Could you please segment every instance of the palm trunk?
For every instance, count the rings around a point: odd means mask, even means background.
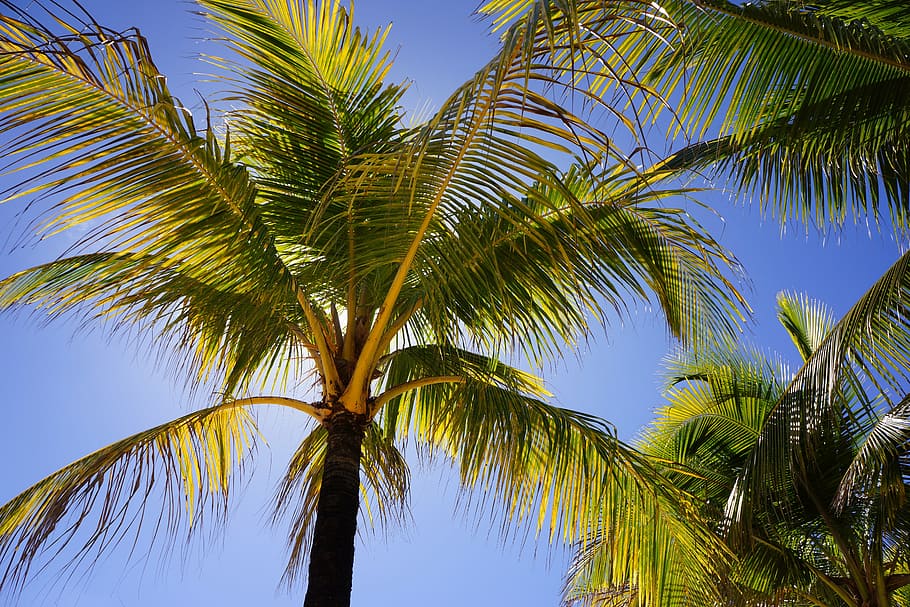
[[[334,415],[325,422],[328,433],[327,446],[317,510],[312,548],[310,554],[308,585],[303,607],[349,607],[351,598],[355,536],[359,504],[359,472],[362,442],[366,424],[356,415],[345,411]]]

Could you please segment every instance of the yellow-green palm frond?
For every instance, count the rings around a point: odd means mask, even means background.
[[[834,325],[835,320],[833,311],[821,302],[809,299],[803,295],[797,295],[781,292],[777,296],[778,319],[784,327],[799,351],[803,361],[809,358],[819,347]]]
[[[666,99],[641,74],[644,67],[649,65],[669,41],[675,38],[681,28],[660,3],[634,0],[568,0],[555,2],[543,0],[488,0],[478,11],[492,19],[494,30],[508,29],[528,32],[522,60],[528,72],[544,70],[560,81],[571,83],[573,93],[590,106],[603,108],[611,118],[616,119],[625,126],[629,135],[638,138],[645,134],[638,117],[644,114],[671,109]]]
[[[689,458],[696,453],[700,461],[707,459],[697,470],[699,475],[710,475],[711,469],[735,469],[754,446],[766,418],[789,382],[791,371],[780,361],[765,356],[754,350],[716,350],[694,354],[681,352],[667,363],[667,387],[665,393],[670,405],[658,411],[658,417],[643,434],[640,443],[651,455],[690,465]],[[709,440],[723,445],[723,451],[702,453],[700,449]],[[696,484],[717,479],[706,476],[702,479],[691,479]],[[703,485],[698,492],[703,495],[707,486]]]
[[[407,386],[382,410],[388,434],[410,441],[430,457],[440,457],[452,463],[458,471],[465,494],[465,507],[498,522],[504,538],[516,536],[521,525],[529,525],[549,540],[586,545],[602,517],[607,517],[618,534],[624,527],[627,501],[650,500],[662,492],[667,512],[685,510],[685,501],[675,501],[675,491],[664,492],[652,482],[657,471],[649,462],[617,439],[614,432],[605,422],[585,414],[547,405],[540,399],[544,388],[534,377],[489,358],[453,349],[412,347],[392,354],[385,379],[390,393],[397,386]],[[626,563],[631,570],[659,566],[658,561],[646,557]],[[671,533],[698,535],[698,531],[687,533],[678,516]],[[644,592],[655,597],[658,588],[649,586]],[[436,369],[434,382],[423,367]]]
[[[601,517],[597,528],[585,542],[577,547],[565,581],[562,601],[567,605],[591,606],[648,605],[662,606],[707,605],[723,592],[723,583],[730,571],[732,556],[714,532],[710,519],[703,518],[697,498],[680,491],[670,489],[681,475],[697,476],[683,468],[674,469],[665,459],[651,459],[652,486],[647,486],[631,475],[607,488],[607,498],[601,501]]]
[[[387,436],[405,439],[416,426],[431,422],[414,420],[410,417],[427,411],[415,405],[424,392],[438,392],[450,395],[454,386],[461,383],[472,382],[498,387],[508,391],[540,398],[551,396],[539,377],[506,364],[494,358],[453,346],[433,345],[412,345],[395,350],[385,358],[383,365],[382,390],[377,397],[378,406],[384,407],[382,422]]]
[[[739,269],[734,259],[683,209],[661,206],[669,197],[683,197],[694,192],[661,183],[662,174],[636,173],[621,164],[605,170],[574,167],[560,177],[560,186],[538,182],[526,190],[527,195],[505,200],[496,207],[455,209],[448,214],[450,221],[433,230],[415,263],[423,285],[414,284],[412,299],[421,296],[422,306],[415,320],[425,321],[439,341],[462,329],[475,341],[495,350],[504,346],[526,350],[537,360],[546,355],[553,340],[574,342],[589,330],[589,318],[605,324],[613,313],[622,314],[637,301],[657,300],[672,333],[693,343],[710,334],[717,339],[735,329],[743,304],[735,286]],[[548,336],[539,345],[529,341],[502,341],[503,328],[521,334],[533,331]],[[454,317],[460,326],[450,327]]]
[[[907,10],[906,4],[898,0],[866,0],[859,2],[852,0],[824,0],[813,3],[818,11],[824,15],[839,18],[847,22],[861,22],[866,23],[876,28],[886,35],[898,38],[910,38],[910,14]]]
[[[108,292],[108,310],[116,315],[133,306],[143,280],[150,291],[160,295],[169,279],[178,274],[186,282],[210,283],[218,291],[260,299],[260,311],[279,311],[296,298],[295,285],[288,266],[306,266],[296,251],[280,251],[256,204],[256,189],[244,168],[232,161],[229,143],[220,141],[211,123],[198,131],[192,116],[167,90],[164,77],[153,66],[144,39],[137,33],[121,35],[91,24],[63,35],[4,15],[0,29],[2,88],[0,131],[13,139],[5,151],[18,182],[11,190],[13,197],[47,195],[56,200],[46,212],[45,232],[87,225],[89,231],[72,246],[88,252],[119,251],[130,254],[110,263],[94,260],[100,281],[111,286],[113,275],[125,276],[129,268],[130,289]],[[246,362],[258,345],[204,332],[194,335],[198,327],[186,326],[178,342],[195,346],[203,362],[201,374],[227,364],[232,384],[240,384],[253,371]],[[179,321],[167,316],[165,304],[155,320]]]
[[[539,48],[552,50],[551,56],[538,55],[539,62],[576,70],[575,90],[583,94],[607,85],[632,99],[641,94],[636,116],[648,112],[648,120],[674,107],[671,132],[699,139],[720,137],[685,148],[675,157],[678,165],[734,178],[741,190],[757,193],[763,205],[783,220],[794,218],[823,225],[842,225],[848,214],[881,216],[885,205],[897,225],[907,224],[910,163],[899,142],[907,138],[910,61],[910,14],[905,3],[885,0],[799,2],[771,0],[744,4],[721,1],[666,0],[656,3],[585,1],[491,0],[480,11],[492,14],[499,27],[521,24],[541,32]]]
[[[98,556],[145,527],[151,527],[153,536],[177,537],[181,530],[191,533],[199,529],[204,520],[211,517],[219,522],[227,513],[228,499],[236,482],[237,470],[254,446],[257,432],[254,420],[244,409],[227,405],[198,411],[116,442],[68,465],[37,483],[0,507],[0,561],[4,568],[0,584],[6,589],[19,588],[35,561],[54,556],[65,546],[73,547],[68,566],[90,565]],[[163,495],[160,509],[152,508],[157,493]]]
[[[575,342],[588,328],[589,318],[607,324],[610,314],[622,314],[639,301],[657,300],[672,333],[693,343],[706,334],[717,338],[734,330],[742,301],[735,287],[737,262],[682,209],[661,206],[666,199],[691,194],[685,188],[675,188],[619,165],[605,171],[573,167],[561,177],[561,187],[539,182],[527,189],[527,195],[492,208],[455,209],[449,223],[433,231],[416,263],[419,274],[426,275],[421,313],[441,341],[453,314],[470,338],[497,350],[496,334],[505,328],[521,334],[536,329],[554,340]],[[508,347],[524,349],[538,357],[547,351],[533,349],[534,343],[504,343]],[[574,205],[584,205],[584,218],[579,222]]]
[[[155,346],[162,352],[172,351],[172,363],[194,380],[205,381],[213,375],[222,381],[225,391],[233,391],[254,379],[254,373],[270,370],[275,378],[308,372],[306,344],[311,341],[295,300],[280,302],[281,293],[233,288],[223,282],[224,274],[195,275],[181,264],[164,257],[123,252],[108,252],[71,256],[18,272],[0,281],[0,309],[32,307],[34,317],[50,320],[65,314],[81,314],[85,322],[100,320],[109,321],[114,329],[137,332],[154,327],[156,335]]]
[[[322,482],[323,464],[327,442],[327,432],[323,426],[318,426],[302,441],[293,455],[277,493],[273,520],[277,521],[286,517],[290,519],[290,532],[288,542],[290,556],[282,581],[290,585],[302,578],[310,548],[317,504]],[[361,533],[376,526],[383,528],[405,521],[409,513],[410,470],[403,456],[377,424],[373,423],[367,429],[362,443],[361,466],[361,515],[365,519],[359,527]]]
[[[289,0],[248,0],[241,2],[202,1],[210,19],[228,34],[228,48],[239,54],[240,61],[216,60],[235,73],[236,98],[243,105],[228,118],[238,135],[238,153],[256,169],[264,215],[271,221],[279,237],[307,247],[327,262],[349,261],[347,247],[351,239],[356,247],[367,237],[354,208],[332,206],[335,201],[325,193],[360,157],[393,149],[406,131],[401,126],[402,112],[397,105],[403,89],[383,83],[391,63],[389,53],[382,47],[389,28],[370,34],[353,25],[353,15],[337,1],[321,2]],[[346,217],[338,250],[331,246],[332,231],[319,227],[325,215],[353,212],[354,217]],[[375,199],[361,204],[388,204]]]

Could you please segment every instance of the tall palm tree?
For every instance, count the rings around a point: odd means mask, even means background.
[[[723,540],[733,556],[724,580],[711,580],[696,572],[685,547],[656,534],[666,560],[666,604],[771,604],[867,606],[907,605],[910,597],[910,407],[905,373],[902,390],[892,392],[893,378],[884,380],[872,359],[903,358],[908,343],[905,336],[893,344],[880,333],[849,330],[861,314],[872,319],[872,331],[882,330],[882,310],[870,315],[870,307],[882,301],[881,295],[870,291],[838,324],[827,307],[804,298],[779,295],[778,316],[802,356],[802,368],[793,374],[779,357],[768,357],[755,350],[732,346],[696,356],[683,354],[668,365],[667,404],[640,438],[641,451],[667,464],[665,470],[676,485],[698,499],[697,517]],[[608,604],[637,600],[636,580],[608,579],[612,563],[625,549],[604,533],[601,540],[578,554],[568,595],[579,603]],[[822,380],[822,366],[835,368],[836,381]],[[872,290],[889,290],[884,283]]]
[[[341,3],[286,0],[199,0],[199,6],[223,34],[230,59],[208,58],[229,72],[231,112],[209,115],[202,127],[170,92],[139,32],[113,32],[75,9],[42,25],[34,2],[27,13],[8,1],[0,21],[0,119],[5,161],[21,175],[7,196],[50,201],[37,219],[42,234],[86,228],[68,255],[0,281],[0,306],[41,308],[52,317],[74,313],[119,329],[144,331],[197,381],[213,383],[223,397],[213,405],[100,449],[42,480],[0,508],[0,557],[6,565],[3,588],[19,587],[33,562],[71,543],[72,565],[93,557],[137,530],[156,491],[165,493],[155,535],[197,531],[204,517],[224,515],[237,468],[258,433],[250,410],[263,404],[290,407],[316,422],[303,436],[276,497],[276,512],[290,515],[288,578],[299,577],[309,557],[306,605],[346,605],[350,602],[355,534],[361,494],[379,518],[395,518],[406,503],[409,469],[396,445],[409,438],[457,464],[463,486],[498,499],[503,520],[536,521],[538,530],[572,542],[584,535],[603,487],[628,475],[641,481],[649,469],[599,419],[550,405],[540,380],[501,361],[508,356],[549,361],[633,299],[655,297],[673,332],[683,338],[735,325],[740,301],[727,278],[731,258],[684,212],[656,204],[679,190],[659,185],[664,172],[637,169],[619,155],[608,137],[554,101],[573,70],[527,70],[528,49],[538,44],[538,34],[518,24],[504,32],[501,51],[423,124],[407,128],[398,104],[403,88],[383,82],[391,62],[382,45],[389,30],[359,30]],[[312,376],[316,397],[306,398],[289,387]],[[573,169],[560,170],[543,152],[574,161]],[[560,52],[542,45],[539,55]]]

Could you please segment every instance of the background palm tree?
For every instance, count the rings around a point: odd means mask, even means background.
[[[668,363],[667,402],[638,443],[644,453],[666,463],[665,471],[676,485],[698,499],[697,518],[723,539],[734,558],[722,580],[699,574],[682,546],[656,529],[627,530],[626,534],[652,534],[666,558],[665,569],[654,573],[665,577],[664,604],[906,605],[910,595],[910,501],[910,475],[910,414],[906,392],[894,392],[878,376],[866,345],[876,344],[880,360],[906,350],[906,337],[894,345],[874,334],[849,328],[861,316],[881,318],[868,310],[886,284],[878,284],[837,324],[827,307],[802,297],[779,295],[778,316],[802,356],[802,369],[793,374],[779,358],[733,345],[700,355],[683,354]],[[638,604],[637,580],[612,577],[615,559],[636,558],[609,533],[602,533],[599,544],[578,553],[568,591],[569,600],[585,604]],[[834,380],[819,381],[820,367],[834,364]]]
[[[361,493],[379,518],[396,519],[406,502],[409,472],[397,444],[408,436],[458,465],[463,486],[493,494],[505,520],[536,520],[538,529],[572,542],[590,527],[590,508],[613,479],[645,475],[649,469],[596,418],[548,405],[541,381],[500,361],[504,356],[550,361],[631,297],[654,293],[673,331],[684,338],[734,325],[738,298],[725,276],[730,257],[684,213],[653,204],[679,190],[659,188],[660,172],[633,170],[605,135],[553,101],[566,70],[528,72],[523,58],[538,36],[517,24],[503,36],[502,51],[423,125],[404,127],[398,103],[402,88],[383,84],[390,63],[382,45],[388,31],[362,32],[338,3],[203,0],[199,4],[226,37],[230,59],[210,59],[231,72],[233,112],[209,116],[203,128],[170,93],[139,33],[114,33],[75,11],[52,30],[8,2],[0,24],[0,128],[9,140],[4,156],[22,175],[8,197],[48,197],[41,233],[88,227],[68,256],[15,274],[0,283],[0,304],[37,306],[55,317],[74,310],[122,329],[144,331],[197,381],[213,383],[222,395],[218,403],[96,451],[40,481],[0,509],[0,555],[7,564],[4,587],[20,585],[34,559],[73,542],[75,564],[119,542],[144,520],[146,503],[158,489],[166,494],[155,534],[198,530],[204,517],[224,514],[237,467],[258,433],[248,409],[265,404],[290,406],[319,422],[303,437],[276,498],[277,513],[291,513],[289,579],[299,575],[311,545],[306,605],[349,603],[355,529]],[[311,373],[317,398],[302,400],[289,386]],[[563,172],[541,155],[542,150],[576,159],[576,167]]]

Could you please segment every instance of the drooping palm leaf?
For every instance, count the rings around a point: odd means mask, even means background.
[[[199,528],[202,519],[212,517],[219,521],[226,516],[228,501],[238,468],[254,446],[257,432],[253,418],[242,408],[226,405],[200,410],[109,445],[64,467],[18,495],[0,508],[0,559],[6,565],[0,584],[6,588],[18,588],[36,559],[55,556],[62,546],[75,542],[78,548],[68,556],[70,566],[92,562],[96,557],[144,527],[151,527],[153,535],[176,539],[182,529],[189,533]],[[163,505],[153,507],[160,491]]]

